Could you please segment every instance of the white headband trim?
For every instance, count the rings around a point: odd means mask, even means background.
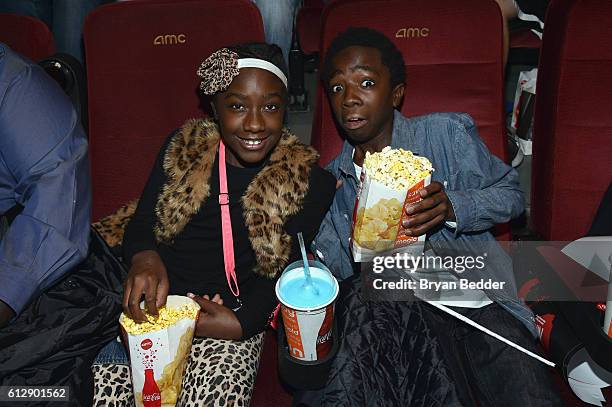
[[[278,77],[282,81],[286,88],[288,87],[288,81],[285,75],[277,66],[273,64],[268,61],[256,58],[242,58],[238,60],[238,69],[243,68],[257,68],[266,70],[272,73]]]

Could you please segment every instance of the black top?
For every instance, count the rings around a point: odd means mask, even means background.
[[[155,208],[160,190],[167,180],[163,167],[163,159],[167,146],[167,142],[160,153],[140,199],[138,207],[127,228],[123,242],[125,259],[129,263],[133,255],[143,250],[157,250],[166,267],[170,283],[170,294],[185,295],[188,291],[198,295],[209,295],[220,294],[226,306],[232,309],[237,308],[237,301],[228,286],[224,265],[221,226],[221,211],[218,202],[219,186],[218,153],[211,173],[209,197],[170,245],[156,243],[153,230],[156,223]],[[252,271],[257,261],[249,240],[244,218],[241,198],[251,181],[263,167],[253,168],[241,168],[227,165],[229,204],[234,246],[235,269],[240,291],[240,298],[243,304],[235,313],[241,324],[244,339],[264,330],[270,314],[277,303],[274,291],[276,280],[259,276]],[[314,238],[335,193],[335,177],[315,165],[310,172],[309,189],[304,199],[301,212],[286,221],[285,230],[292,238],[292,248],[289,263],[301,257],[296,234],[301,231],[308,247]]]

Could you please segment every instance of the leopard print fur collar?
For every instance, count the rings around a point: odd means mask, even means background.
[[[241,200],[244,217],[249,234],[249,238],[257,260],[256,273],[271,278],[277,275],[285,267],[290,255],[291,239],[283,227],[288,218],[301,210],[304,198],[309,188],[309,178],[311,167],[318,159],[318,153],[311,147],[303,145],[287,129],[283,129],[282,137],[273,151],[267,164],[250,183]],[[217,125],[210,119],[196,119],[187,121],[179,132],[173,137],[166,151],[163,164],[168,180],[162,189],[156,206],[157,224],[154,229],[157,242],[169,244],[179,234],[209,196],[210,188],[209,182],[220,139]]]

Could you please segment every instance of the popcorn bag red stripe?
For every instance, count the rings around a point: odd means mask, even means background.
[[[419,237],[407,236],[405,235],[405,231],[402,225],[404,221],[410,218],[406,212],[406,207],[410,205],[415,204],[422,200],[422,199],[418,191],[431,183],[429,177],[420,181],[414,185],[408,190],[402,209],[401,217],[398,226],[398,232],[395,239],[394,247],[402,247],[413,243],[419,240]],[[426,181],[428,181],[426,186]]]

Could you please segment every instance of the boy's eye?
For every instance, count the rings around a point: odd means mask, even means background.
[[[243,105],[239,103],[234,103],[230,105],[230,108],[233,110],[244,110],[244,105]]]
[[[338,93],[342,91],[343,89],[342,85],[335,85],[331,86],[331,92],[334,93]]]
[[[265,110],[267,111],[271,111],[273,112],[278,110],[279,108],[279,106],[275,104],[266,104],[264,107]]]
[[[369,79],[366,79],[362,81],[361,86],[365,88],[367,88],[371,87],[375,85],[375,82],[373,80]]]

